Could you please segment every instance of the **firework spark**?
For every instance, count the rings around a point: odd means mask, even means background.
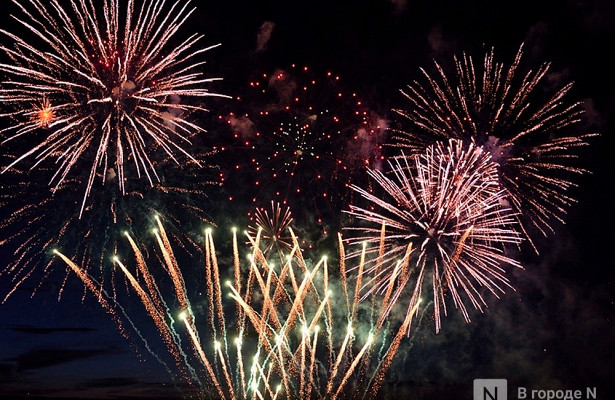
[[[53,122],[54,118],[54,113],[50,103],[45,97],[39,106],[34,106],[34,113],[29,117],[41,128],[48,128],[51,123]]]
[[[588,145],[587,139],[595,134],[578,135],[570,133],[580,123],[583,112],[582,103],[566,103],[566,96],[573,84],[564,85],[545,101],[540,99],[539,86],[548,75],[549,62],[519,78],[518,71],[522,54],[521,46],[509,69],[495,61],[493,49],[485,55],[481,70],[477,71],[472,57],[465,54],[460,58],[455,57],[456,73],[450,78],[439,64],[435,63],[437,73],[432,76],[422,68],[426,83],[414,82],[401,92],[410,101],[411,107],[406,110],[396,110],[406,124],[396,132],[396,145],[410,152],[422,152],[427,144],[455,138],[480,145],[492,155],[492,159],[498,166],[499,183],[506,191],[505,199],[517,214],[520,227],[532,244],[528,228],[537,229],[545,235],[552,231],[553,220],[562,221],[567,208],[574,200],[567,192],[575,185],[570,174],[581,174],[584,170],[570,165],[570,160],[577,157],[575,152],[578,147]]]
[[[120,192],[126,193],[126,181],[134,175],[145,178],[153,187],[160,179],[152,155],[158,151],[178,163],[179,155],[199,163],[185,148],[195,134],[204,130],[187,117],[194,112],[207,111],[201,103],[187,100],[219,95],[202,86],[218,79],[205,77],[200,71],[205,61],[198,61],[202,54],[215,46],[204,48],[198,47],[203,35],[195,34],[174,44],[182,26],[195,9],[177,1],[167,8],[164,1],[144,2],[137,10],[133,0],[121,6],[119,0],[104,0],[101,11],[85,0],[72,2],[72,7],[64,9],[57,0],[46,3],[36,0],[30,0],[28,6],[12,0],[25,16],[12,16],[38,42],[34,43],[4,29],[0,31],[12,44],[1,43],[0,49],[11,61],[0,63],[0,70],[6,75],[0,84],[0,101],[11,110],[1,114],[14,122],[0,131],[3,143],[32,147],[13,161],[3,172],[27,159],[33,159],[33,167],[48,161],[56,166],[50,181],[56,191],[73,173],[88,170],[80,213],[84,211],[95,180],[107,180],[107,170],[114,169]]]
[[[164,277],[154,276],[141,246],[126,232],[125,237],[130,244],[133,256],[125,261],[119,256],[114,257],[114,264],[125,274],[160,334],[180,372],[179,376],[201,390],[200,396],[225,399],[276,398],[302,399],[311,398],[331,399],[355,397],[372,398],[376,396],[418,306],[413,309],[402,322],[389,324],[383,329],[374,323],[376,318],[382,318],[378,302],[372,302],[372,312],[359,312],[359,284],[352,290],[347,280],[342,239],[339,235],[340,263],[339,276],[330,266],[326,257],[315,263],[303,258],[297,238],[289,228],[292,248],[287,254],[286,263],[276,267],[269,263],[260,249],[260,235],[253,237],[246,233],[251,245],[246,265],[240,261],[237,229],[233,229],[232,264],[224,267],[219,264],[211,229],[206,230],[204,236],[205,261],[204,286],[199,291],[204,298],[191,301],[188,296],[191,280],[184,279],[185,270],[181,269],[161,220],[156,217],[155,241],[157,245],[151,257],[164,265],[168,281],[171,288],[164,286]],[[57,250],[56,255],[60,256],[111,313],[114,304],[105,300],[107,294],[94,286],[86,273]],[[235,272],[224,285],[224,270]],[[203,325],[202,321],[207,321],[208,331],[200,334],[198,328]],[[135,262],[134,273],[130,265],[130,258]],[[202,302],[206,307],[194,307]]]
[[[425,154],[413,157],[400,157],[389,162],[391,177],[381,171],[369,170],[369,174],[383,194],[377,194],[358,187],[352,186],[368,203],[367,207],[351,206],[349,214],[368,225],[347,228],[356,236],[348,240],[352,243],[365,241],[369,244],[381,244],[369,252],[373,264],[364,272],[372,276],[366,284],[368,294],[376,292],[385,294],[386,312],[410,289],[409,309],[413,308],[420,297],[425,281],[430,281],[433,292],[436,332],[441,328],[441,312],[447,313],[445,297],[449,296],[468,322],[469,316],[465,303],[466,298],[476,308],[482,311],[485,303],[479,288],[483,286],[496,296],[510,285],[502,265],[519,266],[518,262],[506,254],[503,245],[520,243],[513,214],[501,205],[506,195],[498,186],[496,163],[491,162],[491,155],[475,145],[466,146],[460,141],[449,141],[448,145],[439,144],[428,147]]]

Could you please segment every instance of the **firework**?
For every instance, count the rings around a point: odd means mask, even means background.
[[[5,261],[0,269],[0,276],[8,277],[11,281],[9,293],[2,293],[0,301],[4,301],[28,280],[35,282],[35,293],[44,285],[54,285],[61,296],[69,274],[62,268],[58,268],[50,249],[59,248],[70,249],[67,255],[84,269],[87,274],[112,293],[116,293],[116,284],[126,279],[107,265],[106,255],[126,248],[123,240],[117,240],[121,231],[128,230],[134,235],[141,236],[149,229],[145,223],[135,224],[135,220],[153,222],[151,215],[156,211],[167,225],[170,235],[177,235],[179,225],[188,230],[195,220],[200,224],[209,222],[208,212],[204,211],[207,198],[215,179],[213,167],[204,168],[208,154],[196,155],[201,161],[202,168],[161,164],[161,182],[151,186],[141,180],[135,181],[123,196],[115,190],[108,190],[100,181],[92,184],[96,192],[96,204],[88,204],[79,218],[80,203],[77,195],[83,182],[77,178],[68,178],[53,190],[47,184],[45,168],[37,174],[15,167],[3,175],[0,196],[0,204],[5,216],[0,222],[0,248],[6,256]],[[199,247],[196,243],[183,240],[183,249],[194,252]],[[12,158],[4,156],[0,165],[6,165]]]
[[[29,148],[2,171],[31,159],[34,167],[41,164],[56,165],[53,175],[48,177],[55,191],[73,174],[77,175],[83,170],[88,171],[83,179],[85,190],[80,210],[82,214],[96,179],[106,182],[110,169],[117,175],[116,183],[123,194],[127,192],[126,182],[134,176],[145,179],[152,187],[161,180],[152,154],[160,153],[177,163],[180,156],[199,163],[185,148],[195,134],[204,130],[188,118],[194,112],[207,111],[199,100],[206,96],[222,96],[211,92],[203,86],[219,78],[206,78],[201,71],[204,61],[200,60],[203,53],[215,46],[204,48],[198,46],[203,36],[195,34],[181,41],[177,38],[183,24],[194,11],[187,3],[177,1],[167,8],[164,1],[144,2],[140,8],[131,0],[121,6],[120,0],[104,0],[101,10],[94,7],[93,3],[83,0],[72,2],[72,7],[64,9],[57,0],[47,3],[31,0],[25,6],[13,0],[24,16],[12,16],[37,42],[32,42],[4,29],[0,31],[11,44],[4,41],[0,48],[10,61],[0,63],[0,69],[6,76],[0,84],[0,100],[9,110],[1,115],[11,118],[12,124],[1,130],[2,142]]]
[[[532,243],[528,230],[532,227],[545,234],[553,230],[551,226],[554,220],[562,221],[567,208],[574,200],[568,193],[570,188],[575,186],[570,176],[585,171],[570,164],[578,147],[587,145],[587,139],[594,134],[577,135],[571,132],[579,125],[583,112],[581,103],[567,103],[566,96],[573,84],[564,85],[545,101],[538,89],[548,75],[550,64],[546,63],[521,77],[518,72],[522,54],[522,46],[509,68],[495,61],[493,49],[485,55],[481,70],[476,70],[473,58],[465,54],[460,58],[455,57],[456,72],[450,77],[439,64],[435,63],[437,73],[431,75],[422,68],[425,84],[415,81],[401,92],[410,102],[408,110],[396,110],[403,118],[403,128],[396,131],[395,144],[409,152],[422,152],[427,144],[454,138],[477,144],[490,153],[497,166],[500,185],[506,190],[505,200],[521,218],[517,218],[526,237]]]
[[[132,256],[125,259],[119,255],[113,258],[115,266],[126,276],[171,354],[181,377],[202,391],[200,396],[226,399],[269,398],[313,398],[332,399],[349,397],[375,398],[417,308],[395,326],[389,324],[383,330],[373,322],[381,316],[376,301],[368,313],[359,302],[359,283],[352,288],[347,278],[342,239],[339,235],[340,267],[338,273],[330,267],[327,257],[315,263],[303,258],[297,238],[289,228],[292,246],[283,265],[275,266],[267,261],[260,249],[260,235],[253,237],[245,232],[252,247],[247,257],[240,257],[237,230],[233,228],[232,255],[227,266],[219,264],[211,229],[206,229],[204,236],[204,270],[196,273],[204,279],[204,287],[197,291],[203,295],[191,302],[188,295],[192,290],[193,279],[187,279],[161,221],[156,217],[156,227],[153,233],[157,248],[147,253],[127,231],[124,239],[130,243]],[[130,316],[116,312],[105,291],[100,291],[81,268],[60,252],[55,252],[98,298],[104,308],[116,318]],[[153,269],[149,257],[163,264],[164,269]],[[225,270],[233,275],[225,279]],[[165,276],[153,275],[161,270]],[[207,325],[206,333],[198,330]]]
[[[348,93],[344,90],[339,77],[331,72],[321,73],[294,64],[286,69],[277,69],[271,73],[260,75],[251,81],[246,95],[241,98],[238,107],[243,107],[246,111],[221,117],[232,129],[236,142],[232,145],[240,156],[232,158],[235,164],[228,168],[240,173],[253,188],[250,200],[257,203],[262,196],[272,197],[283,204],[303,204],[303,207],[295,207],[295,211],[304,209],[317,210],[317,217],[336,218],[341,208],[335,206],[348,196],[350,182],[354,176],[366,166],[379,162],[386,124],[384,120],[380,118],[364,104],[356,93]],[[230,174],[228,179],[238,179]]]
[[[410,298],[409,309],[413,308],[421,295],[425,282],[429,282],[433,293],[436,332],[441,328],[441,313],[447,313],[445,297],[451,297],[454,305],[469,322],[469,316],[465,303],[466,299],[481,312],[485,304],[479,287],[485,287],[496,296],[510,285],[502,265],[519,266],[518,262],[507,254],[503,245],[520,243],[513,214],[501,205],[507,194],[499,188],[497,176],[497,167],[490,155],[475,145],[465,145],[460,141],[449,141],[448,145],[439,144],[428,147],[425,154],[414,157],[400,157],[389,162],[391,177],[383,172],[372,170],[367,171],[382,193],[373,193],[358,187],[352,186],[368,203],[367,207],[351,206],[350,215],[367,224],[348,228],[354,234],[349,243],[364,242],[375,245],[368,254],[373,263],[365,272],[371,277],[365,284],[368,294],[377,292],[385,295],[385,315],[400,298]]]
[[[249,234],[253,237],[259,236],[263,246],[262,250],[266,257],[273,253],[280,255],[282,258],[293,248],[292,239],[288,232],[288,229],[293,221],[289,207],[284,208],[278,203],[271,201],[271,213],[263,208],[257,208],[254,217],[254,225],[249,225],[248,230]]]

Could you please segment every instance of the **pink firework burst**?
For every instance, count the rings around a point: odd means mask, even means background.
[[[447,313],[445,298],[452,298],[454,306],[460,310],[466,320],[470,320],[465,301],[481,311],[485,305],[482,287],[497,296],[511,285],[505,274],[504,266],[520,267],[519,263],[506,252],[506,245],[518,245],[522,241],[516,230],[515,216],[510,209],[502,206],[506,195],[498,183],[496,164],[491,161],[491,156],[480,147],[457,140],[450,140],[447,145],[440,143],[428,147],[425,153],[412,157],[399,157],[389,162],[389,171],[367,170],[375,185],[374,191],[352,186],[367,202],[367,206],[352,205],[349,214],[361,224],[348,228],[352,237],[346,240],[352,243],[366,242],[371,266],[361,272],[370,278],[364,278],[367,293],[380,292],[390,299],[386,313],[399,301],[405,301],[409,298],[408,310],[412,310],[419,300],[428,281],[433,292],[436,332],[440,329],[441,312]]]
[[[521,77],[518,71],[522,55],[522,46],[509,67],[495,61],[493,49],[485,55],[481,68],[477,66],[472,57],[465,54],[455,60],[456,72],[451,76],[436,62],[436,73],[431,75],[423,68],[424,82],[414,81],[401,92],[410,102],[409,108],[394,110],[403,117],[402,127],[396,130],[394,145],[413,153],[422,151],[427,144],[452,138],[479,145],[491,155],[497,166],[497,177],[505,193],[504,198],[518,215],[517,219],[526,238],[533,244],[528,229],[536,229],[546,235],[553,230],[553,221],[562,221],[567,208],[574,200],[568,190],[575,186],[572,176],[586,171],[572,165],[571,160],[575,159],[577,148],[588,144],[587,139],[595,134],[576,135],[584,112],[581,102],[568,103],[566,97],[573,84],[566,84],[545,100],[538,89],[548,77],[550,63],[544,63],[535,71],[530,71]]]

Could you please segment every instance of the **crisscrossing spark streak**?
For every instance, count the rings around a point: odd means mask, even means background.
[[[505,195],[498,185],[496,165],[491,160],[490,155],[475,145],[466,146],[460,141],[451,140],[447,145],[439,144],[428,147],[424,154],[411,157],[400,157],[389,162],[389,171],[368,170],[380,195],[353,185],[354,190],[367,200],[368,207],[351,206],[350,214],[366,224],[348,228],[351,233],[350,243],[384,244],[380,246],[368,246],[373,249],[368,253],[373,265],[364,271],[370,278],[365,285],[368,293],[389,291],[390,298],[389,309],[409,291],[409,309],[415,306],[423,289],[424,281],[430,280],[433,294],[436,330],[440,330],[440,317],[442,310],[446,316],[445,297],[449,296],[468,322],[470,317],[463,301],[467,300],[480,311],[485,303],[479,288],[483,286],[496,296],[510,285],[502,265],[520,266],[518,262],[505,252],[505,245],[520,243],[513,214],[501,205]],[[396,285],[395,290],[388,290],[394,281]]]
[[[188,118],[193,112],[206,111],[199,99],[208,96],[220,96],[203,86],[219,78],[207,78],[200,70],[205,62],[200,59],[201,54],[218,45],[204,48],[198,46],[203,35],[194,34],[181,41],[176,37],[182,26],[195,9],[189,7],[190,2],[175,1],[169,8],[166,1],[149,1],[138,7],[130,0],[121,6],[119,0],[106,0],[95,3],[83,0],[70,2],[71,7],[65,8],[56,0],[44,3],[38,0],[31,0],[26,4],[13,0],[24,16],[12,17],[33,38],[33,42],[0,28],[5,38],[0,48],[10,61],[0,63],[0,71],[6,75],[0,84],[0,100],[9,110],[0,115],[11,118],[12,123],[0,131],[3,143],[11,142],[21,154],[3,172],[26,159],[32,159],[35,166],[48,160],[57,167],[50,182],[57,188],[71,174],[88,171],[83,178],[85,189],[81,210],[82,214],[95,179],[110,180],[116,177],[120,192],[125,193],[125,183],[131,173],[152,183],[160,181],[156,169],[157,159],[152,156],[158,153],[177,162],[179,155],[199,164],[184,147],[190,143],[191,137],[203,129]]]

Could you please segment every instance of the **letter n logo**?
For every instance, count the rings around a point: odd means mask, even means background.
[[[507,379],[475,379],[474,383],[473,400],[507,400]]]

